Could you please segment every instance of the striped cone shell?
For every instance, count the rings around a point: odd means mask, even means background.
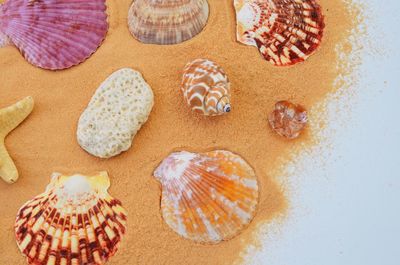
[[[234,0],[237,19],[237,40],[244,44],[258,47],[265,59],[277,66],[285,66],[292,65],[305,60],[317,49],[321,42],[325,25],[321,9],[316,0]]]
[[[3,32],[19,50],[28,62],[38,67],[52,70],[56,70],[68,68],[83,62],[95,52],[105,38],[108,28],[105,0],[93,0],[89,1],[83,0],[7,0],[4,4],[0,6],[0,32]]]
[[[206,59],[197,59],[187,64],[184,70],[181,88],[186,102],[191,107],[193,111],[208,116],[222,115],[231,111],[231,95],[229,79],[223,69],[214,62]]]
[[[177,233],[181,236],[199,243],[214,244],[230,239],[236,236],[247,227],[255,215],[259,195],[257,178],[253,170],[242,157],[227,151],[218,150],[204,153],[192,153],[184,151],[170,154],[155,170],[154,175],[160,182],[162,186],[161,210],[164,221]]]
[[[26,203],[18,212],[15,225],[15,233],[18,246],[21,251],[27,258],[28,264],[46,264],[50,265],[77,264],[97,265],[103,264],[116,253],[119,244],[126,229],[126,213],[118,200],[112,198],[107,192],[110,182],[106,172],[102,172],[96,175],[88,177],[83,175],[63,176],[59,174],[53,174],[51,182],[47,187],[46,191]]]
[[[130,8],[128,16],[128,23],[130,31],[136,39],[144,43],[165,45],[181,43],[192,38],[201,32],[205,26],[207,22],[209,14],[209,8],[207,0],[135,0]]]

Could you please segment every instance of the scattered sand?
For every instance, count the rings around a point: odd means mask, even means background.
[[[118,253],[108,264],[169,264],[214,265],[231,264],[239,260],[239,254],[249,242],[253,242],[254,232],[257,225],[284,214],[287,207],[284,188],[275,183],[273,174],[284,156],[301,143],[312,143],[312,132],[308,131],[299,140],[289,141],[278,136],[268,127],[267,116],[277,100],[287,99],[310,108],[335,88],[333,83],[340,70],[336,68],[335,45],[347,38],[353,26],[345,0],[320,0],[326,19],[326,31],[321,48],[304,63],[288,68],[278,68],[263,60],[256,48],[235,43],[235,20],[232,0],[210,0],[211,14],[208,25],[202,33],[190,41],[174,46],[144,45],[133,39],[128,30],[126,19],[131,0],[109,0],[108,4],[110,17],[110,28],[107,38],[102,46],[89,60],[78,66],[65,71],[53,72],[42,70],[29,65],[14,47],[0,49],[0,107],[10,105],[28,95],[34,96],[36,105],[32,115],[7,138],[6,143],[20,171],[20,180],[12,186],[0,182],[0,254],[0,264],[26,264],[15,243],[13,228],[15,216],[20,206],[27,200],[44,191],[52,172],[91,172],[97,170],[108,170],[112,183],[110,193],[122,201],[129,214],[128,233]],[[261,198],[257,216],[249,228],[233,240],[214,246],[199,245],[179,237],[162,220],[159,212],[160,186],[152,176],[152,171],[164,157],[174,150],[204,151],[222,147],[242,155],[255,169],[261,184]],[[78,119],[97,87],[113,72],[124,67],[130,67],[140,71],[155,93],[155,105],[149,120],[135,138],[133,148],[119,156],[108,160],[101,160],[89,155],[77,145],[75,133]],[[222,117],[208,118],[192,114],[183,99],[179,88],[182,70],[186,63],[198,57],[208,58],[217,62],[225,69],[232,83],[233,95],[233,112]]]

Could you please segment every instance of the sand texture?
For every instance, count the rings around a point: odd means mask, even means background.
[[[285,140],[270,129],[267,118],[276,101],[286,99],[310,108],[334,88],[333,82],[338,74],[335,46],[347,37],[352,25],[347,5],[341,0],[321,0],[327,26],[322,44],[318,51],[305,62],[292,67],[282,68],[275,67],[263,59],[256,48],[240,44],[235,41],[235,18],[232,0],[209,0],[211,12],[209,21],[203,32],[191,40],[177,45],[169,46],[145,45],[135,40],[128,31],[127,15],[131,0],[107,0],[110,27],[106,40],[97,52],[83,64],[64,71],[53,72],[36,68],[25,61],[16,48],[10,47],[0,49],[0,107],[8,106],[27,96],[34,96],[35,108],[30,117],[6,138],[6,145],[20,172],[20,179],[13,186],[0,181],[0,265],[21,265],[27,263],[16,246],[13,227],[16,213],[23,203],[44,191],[52,172],[72,173],[77,172],[87,173],[104,170],[108,171],[111,179],[110,195],[121,200],[128,213],[128,233],[115,257],[110,260],[109,265],[139,264],[152,265],[199,264],[216,265],[232,264],[239,260],[239,254],[252,239],[258,224],[284,214],[287,204],[284,187],[276,184],[272,172],[279,167],[279,161],[297,145],[310,142],[312,133],[309,129],[296,141]],[[178,236],[162,220],[159,207],[161,190],[159,184],[152,176],[153,170],[171,151],[184,149],[191,151],[204,151],[216,149],[226,149],[241,155],[253,166],[260,182],[260,201],[257,216],[248,229],[234,239],[215,246],[199,245]],[[141,72],[154,91],[155,104],[149,119],[136,136],[131,149],[117,157],[107,160],[101,160],[90,155],[80,148],[76,139],[77,122],[82,112],[98,87],[112,72],[127,66]],[[204,117],[192,113],[184,101],[180,87],[183,67],[190,61],[197,58],[209,58],[223,67],[230,79],[232,90],[232,113],[218,117]]]

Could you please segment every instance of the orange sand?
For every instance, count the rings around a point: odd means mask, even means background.
[[[108,5],[110,28],[107,38],[101,47],[89,60],[78,66],[65,71],[53,72],[42,70],[29,65],[14,47],[0,49],[0,107],[7,106],[28,95],[33,96],[36,102],[34,113],[7,138],[6,143],[19,169],[21,179],[15,184],[10,186],[0,181],[0,265],[19,265],[26,264],[15,243],[13,228],[15,216],[20,206],[27,200],[44,191],[52,172],[91,172],[97,170],[108,170],[112,181],[111,194],[122,201],[129,214],[128,233],[116,255],[108,264],[189,264],[194,265],[231,264],[239,260],[239,254],[252,239],[257,225],[285,213],[286,205],[284,188],[277,185],[271,172],[280,167],[277,160],[301,142],[309,142],[311,133],[307,131],[299,140],[287,141],[272,132],[267,122],[267,115],[277,100],[288,99],[310,108],[333,89],[333,81],[337,75],[335,46],[349,35],[352,23],[344,0],[321,0],[327,27],[321,48],[304,63],[288,68],[277,68],[262,59],[257,49],[235,43],[235,18],[232,0],[210,0],[211,14],[208,25],[202,33],[190,41],[175,46],[158,46],[141,44],[132,38],[127,27],[126,17],[131,0],[109,0]],[[160,186],[151,175],[153,170],[163,158],[173,150],[205,151],[216,148],[224,148],[242,155],[255,169],[261,184],[261,198],[257,216],[249,228],[233,240],[214,246],[199,245],[179,237],[162,220],[159,212]],[[133,148],[118,157],[108,160],[100,160],[87,154],[77,144],[75,135],[77,120],[100,83],[113,72],[121,67],[130,67],[140,71],[155,92],[155,106],[149,120],[135,138]],[[225,69],[232,83],[233,93],[233,112],[223,117],[207,118],[192,114],[184,102],[179,87],[182,69],[187,62],[198,57],[205,57],[216,61]]]

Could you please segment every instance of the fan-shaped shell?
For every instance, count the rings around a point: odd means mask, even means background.
[[[144,43],[165,45],[181,43],[192,38],[202,31],[207,22],[209,14],[209,8],[207,0],[135,0],[129,10],[128,21],[130,31],[135,38]]]
[[[203,153],[178,152],[170,154],[159,166],[154,172],[154,176],[160,181],[162,188],[161,210],[164,221],[179,235],[197,242],[213,244],[236,237],[251,221],[255,214],[258,201],[258,181],[252,168],[239,156],[228,151],[218,151]]]
[[[54,174],[50,183],[47,187],[46,191],[26,203],[18,212],[15,225],[15,233],[18,246],[22,253],[27,256],[28,264],[50,264],[54,265],[71,264],[80,264],[95,265],[104,264],[116,251],[126,228],[126,213],[119,201],[111,197],[107,192],[110,183],[106,172],[102,172],[96,175],[88,177],[83,175],[63,176],[59,174]]]
[[[12,42],[21,52],[28,62],[39,67],[53,70],[69,68],[82,62],[97,50],[106,35],[108,27],[105,0],[93,0],[89,1],[83,0],[7,0],[0,8],[0,30],[8,36]]]
[[[186,102],[195,112],[210,116],[222,115],[231,111],[231,99],[230,82],[224,70],[213,61],[205,59],[197,59],[187,64],[184,70],[181,88]]]
[[[317,4],[316,0],[234,0],[237,17],[237,38],[239,42],[258,47],[265,59],[278,66],[285,66],[294,64],[303,61],[316,50],[320,43],[323,35],[324,21],[320,6]]]

